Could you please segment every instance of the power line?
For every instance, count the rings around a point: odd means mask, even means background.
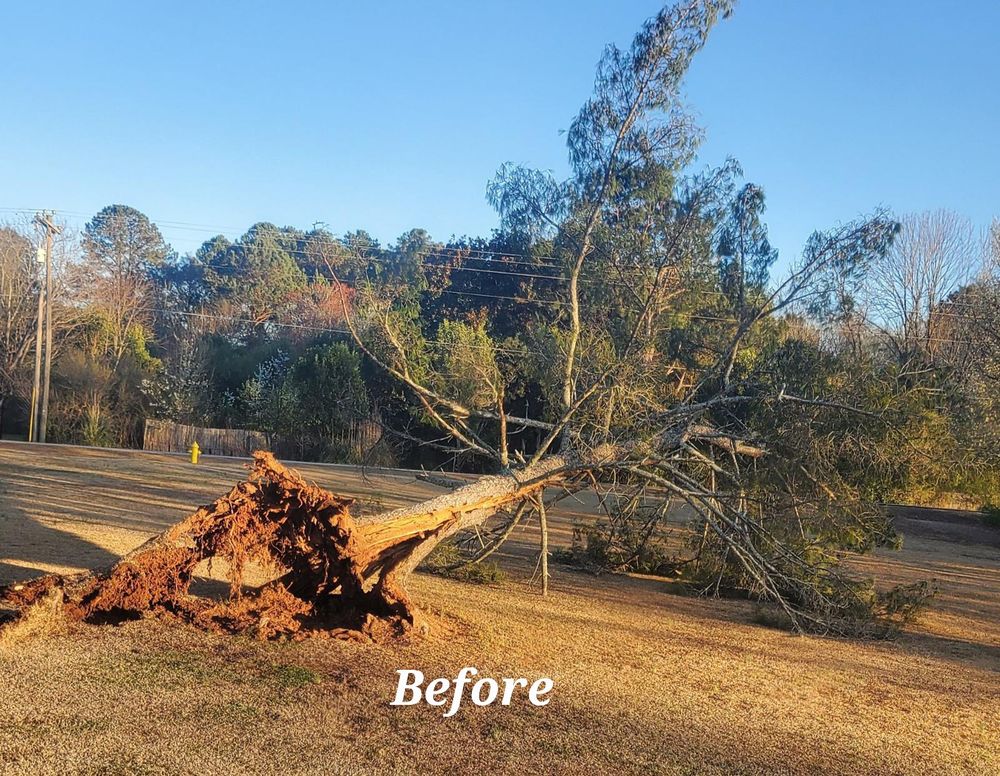
[[[562,267],[567,263],[568,258],[538,254],[527,254],[518,252],[466,246],[449,246],[440,244],[434,248],[412,254],[445,258],[455,257],[480,261],[498,261],[508,264],[514,264],[536,268],[540,266]],[[172,228],[218,234],[223,231],[238,232],[247,230],[235,227],[217,227],[164,220],[160,220],[147,216],[152,224],[158,228],[163,225],[179,225]],[[404,250],[348,240],[342,237],[334,237],[334,245],[345,248],[368,249],[383,254],[406,255]],[[290,248],[281,248],[284,252],[306,258],[315,258],[303,249]],[[609,263],[612,267],[626,269],[643,269],[639,266],[620,263]],[[81,218],[89,218],[93,216],[77,211],[57,211],[63,214],[75,215]],[[563,276],[537,276],[546,279],[568,282]],[[455,270],[472,271],[488,271],[480,268],[459,267]],[[613,281],[594,280],[590,281],[583,281],[614,285]],[[0,211],[25,212],[20,209],[12,208],[0,208]],[[372,257],[363,257],[366,261],[380,262],[385,260]],[[511,256],[531,261],[509,261]],[[644,267],[648,269],[660,269],[657,267]],[[705,292],[723,295],[721,292]]]
[[[482,267],[459,265],[441,265],[424,261],[415,265],[421,269],[445,271],[452,273],[480,273],[530,279],[537,279],[562,283],[568,283],[570,279],[562,275],[547,275],[524,272],[513,272]],[[435,258],[450,259],[455,257],[439,250],[429,250],[410,253],[397,249],[377,249],[384,257],[361,257],[359,261],[385,265],[392,264],[384,255],[394,255],[417,259]],[[237,276],[241,274],[241,268],[234,266],[214,266],[207,264],[198,266],[203,270],[222,276]],[[580,282],[604,287],[631,288],[630,284],[618,281],[583,277]],[[290,256],[313,260],[318,257],[304,249],[282,248],[282,252]],[[504,262],[505,254],[497,253],[495,259],[488,259],[484,257],[470,257],[478,261],[496,261],[500,263],[524,264],[524,262]],[[700,295],[726,297],[725,292],[706,290],[698,291]],[[462,294],[476,296],[474,293],[453,290],[445,293]],[[653,266],[647,269],[660,269]],[[567,304],[563,302],[553,302],[559,304]],[[461,249],[453,249],[460,253]],[[532,302],[539,300],[524,300]],[[458,258],[471,258],[459,256]]]
[[[228,227],[193,224],[186,222],[163,220],[147,216],[152,224],[158,227],[162,226],[185,231],[193,231],[216,235],[223,232],[246,233],[247,227]],[[478,253],[490,256],[513,256],[535,260],[535,264],[550,261],[560,265],[565,263],[565,258],[546,255],[536,255],[505,251],[467,247],[451,247],[442,245],[441,249],[450,251]],[[399,250],[366,243],[354,242],[340,238],[335,238],[337,244],[344,247],[365,248],[383,252],[400,252]],[[75,216],[81,219],[91,219],[94,214],[83,213],[79,211],[58,210],[58,214]],[[0,212],[26,213],[33,212],[29,209],[15,208],[0,208]]]
[[[254,325],[271,325],[279,327],[351,335],[349,330],[303,324],[296,324],[271,320],[263,321],[247,318],[242,318],[214,313],[200,313],[159,308],[142,308],[148,312],[156,312],[171,315],[178,315],[223,320]],[[466,347],[525,355],[546,355],[538,351],[504,348],[500,346],[478,346],[466,344]],[[981,343],[970,340],[934,337],[919,337],[920,342],[930,342],[960,344],[973,346]],[[694,320],[731,323],[737,323],[737,319],[693,314],[678,314],[682,317]],[[454,343],[447,343],[431,338],[424,338],[427,343],[450,347]],[[504,299],[516,299],[513,297],[498,297]],[[877,338],[885,335],[874,333]]]
[[[145,312],[151,312],[169,315],[206,319],[221,320],[258,326],[276,326],[276,327],[353,336],[351,330],[305,324],[299,324],[270,320],[264,321],[220,314],[189,311],[173,310],[162,308],[141,308]],[[518,355],[543,355],[539,352],[522,349],[506,348],[502,346],[484,346],[465,343],[464,347]],[[424,338],[425,343],[449,347],[454,346],[454,343],[447,343],[431,338]]]
[[[377,247],[337,238],[334,246],[348,248],[369,248],[382,256],[359,256],[361,261],[385,265],[392,263],[384,256],[392,255],[418,259],[437,258],[467,261],[494,262],[505,265],[518,265],[536,269],[540,267],[556,267],[537,260],[552,259],[563,265],[565,260],[544,256],[536,256],[514,252],[464,247],[440,246],[410,253],[400,249]],[[423,261],[417,267],[434,270],[438,269],[458,273],[479,273],[565,283],[569,282],[569,278],[558,274],[549,275],[518,271],[510,271],[467,265],[440,265]],[[619,281],[583,277],[581,283],[611,287],[630,288],[629,284]],[[290,256],[313,260],[319,257],[304,248],[282,247],[282,252]],[[213,267],[207,264],[206,269],[220,275],[237,274],[240,269],[227,267]],[[642,267],[618,264],[611,264],[616,268],[637,269]],[[721,292],[705,290],[704,295],[726,296]],[[509,260],[513,256],[532,259],[532,261]],[[658,267],[645,267],[645,269],[658,270]],[[170,222],[158,221],[156,225]]]
[[[382,256],[361,256],[359,260],[385,265],[392,263],[385,256],[392,255],[418,259],[423,258],[458,259],[520,265],[533,267],[546,266],[541,260],[550,260],[563,264],[565,260],[557,257],[461,246],[438,246],[411,253],[401,249],[383,247],[336,238],[333,245],[346,248],[368,248]],[[519,272],[511,272],[484,267],[447,265],[419,262],[416,266],[426,269],[454,272],[478,273],[543,280],[564,283],[570,281],[566,276]],[[450,295],[507,300],[521,303],[568,307],[568,302],[561,300],[545,300],[505,295],[449,289],[441,291]],[[220,230],[239,231],[237,227],[220,227],[177,221],[149,219],[155,225],[165,224],[188,230],[216,233]],[[629,283],[592,278],[581,278],[581,282],[598,285],[629,288]],[[282,252],[305,259],[317,259],[316,255],[303,248],[281,247]],[[209,265],[204,268],[218,275],[240,275],[239,267],[213,267]],[[737,319],[693,314],[686,314],[691,320],[709,320],[736,323]],[[977,309],[976,305],[946,299],[941,305]],[[699,296],[727,297],[724,292],[706,289],[697,291]],[[936,309],[932,314],[970,320],[958,314]],[[29,213],[28,208],[0,208],[0,212]],[[93,217],[79,211],[50,211],[87,218]],[[612,264],[613,268],[642,269],[637,266]],[[513,256],[532,259],[528,262],[508,260]],[[645,267],[645,269],[660,269],[655,267]]]
[[[562,283],[568,283],[570,279],[562,275],[547,275],[518,271],[514,272],[489,268],[463,265],[442,265],[420,261],[416,266],[424,269],[446,271],[450,273],[480,273],[531,279],[537,279]],[[360,261],[384,265],[392,264],[384,255],[403,256],[416,259],[437,258],[447,259],[456,257],[439,250],[429,250],[410,253],[397,249],[377,249],[384,257],[360,257]],[[581,277],[580,282],[604,287],[631,288],[630,284],[619,281]],[[200,267],[215,274],[236,276],[242,271],[237,266],[214,266],[207,264]],[[506,262],[506,254],[497,252],[494,258],[457,256],[457,258],[470,259],[480,261],[494,261],[501,264],[525,264],[525,262]],[[304,249],[282,248],[282,253],[314,261],[317,257]],[[726,297],[724,292],[706,289],[698,291],[699,295]],[[649,267],[645,269],[656,270],[661,269],[656,267]],[[462,249],[449,249],[460,253]],[[466,293],[456,291],[452,293]]]

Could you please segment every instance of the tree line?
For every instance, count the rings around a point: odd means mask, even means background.
[[[514,223],[487,237],[436,242],[422,229],[411,230],[386,247],[362,230],[343,234],[256,223],[235,241],[213,236],[192,254],[177,255],[148,216],[128,206],[111,205],[95,215],[77,235],[68,230],[56,242],[55,345],[50,440],[63,443],[141,447],[143,422],[151,417],[200,426],[256,429],[267,433],[282,453],[306,460],[362,462],[482,470],[482,464],[452,440],[435,439],[436,429],[394,380],[360,351],[346,323],[350,312],[371,311],[374,297],[397,320],[414,368],[474,407],[495,407],[500,396],[527,417],[559,402],[550,366],[563,346],[544,333],[568,315],[563,262],[551,236]],[[906,386],[910,402],[903,413],[906,443],[879,452],[880,466],[870,471],[871,487],[887,498],[928,501],[956,491],[980,500],[996,500],[996,425],[1000,372],[999,221],[983,238],[966,218],[942,210],[904,216],[889,250],[866,265],[809,290],[810,298],[768,319],[766,335],[740,345],[732,369],[760,369],[780,352],[782,365],[767,364],[771,380],[802,388],[869,379],[872,397]],[[710,340],[738,325],[738,306],[766,292],[777,253],[766,240],[763,190],[746,183],[726,210],[714,211],[653,301],[670,319],[659,341],[640,357],[658,363],[658,380],[678,391],[696,382],[717,349]],[[26,220],[0,227],[0,413],[4,435],[23,436],[26,430],[37,297],[42,276],[36,258],[38,237]],[[615,316],[649,272],[631,256],[631,263],[610,261],[580,280],[580,292]],[[358,422],[374,422],[385,432],[375,450],[347,450],[339,440]],[[524,429],[511,448],[525,455],[540,441],[537,431]],[[615,402],[643,402],[643,386],[621,388]],[[586,342],[580,358],[600,360],[600,345]],[[737,169],[715,171],[732,188]]]

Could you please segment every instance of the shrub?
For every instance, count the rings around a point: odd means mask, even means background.
[[[913,621],[937,594],[938,588],[934,580],[897,586],[885,591],[877,590],[873,580],[853,577],[839,569],[838,556],[814,544],[797,547],[796,551],[807,563],[789,564],[785,555],[771,555],[770,560],[780,572],[778,594],[797,611],[795,620],[775,602],[774,592],[762,589],[732,554],[722,551],[714,542],[708,542],[697,560],[683,569],[682,580],[695,592],[758,601],[753,620],[766,626],[865,638],[888,638],[894,636],[901,627]]]
[[[494,561],[468,562],[454,544],[448,543],[439,545],[428,557],[422,567],[430,573],[457,580],[479,584],[494,585],[504,583],[507,579],[507,575]]]
[[[668,552],[665,542],[665,532],[656,529],[640,531],[630,522],[624,521],[615,526],[604,520],[594,525],[575,525],[571,548],[555,550],[552,554],[552,560],[597,572],[604,571],[623,573],[638,573],[664,576],[673,574],[676,567],[676,559]]]

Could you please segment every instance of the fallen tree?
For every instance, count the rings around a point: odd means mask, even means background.
[[[151,613],[180,619],[209,630],[247,633],[263,638],[317,634],[381,640],[421,626],[419,616],[402,584],[406,574],[441,540],[558,480],[566,464],[556,456],[520,475],[486,477],[414,508],[404,508],[359,520],[348,513],[353,499],[326,492],[276,461],[270,453],[257,452],[248,479],[234,486],[226,495],[141,545],[109,568],[72,575],[50,575],[0,588],[0,602],[14,608],[13,622],[29,616],[33,606],[56,607],[68,619],[91,623],[118,622]],[[229,597],[221,602],[189,592],[196,568],[203,562],[223,561],[228,565]],[[252,563],[272,578],[257,588],[246,589],[245,574]]]
[[[886,514],[872,503],[891,474],[883,450],[906,441],[892,438],[909,384],[905,375],[879,373],[863,363],[841,362],[822,340],[850,311],[868,268],[891,247],[899,226],[885,211],[813,234],[783,279],[769,276],[778,259],[763,222],[764,194],[733,161],[700,174],[689,172],[701,135],[682,106],[681,80],[715,23],[732,11],[732,0],[676,0],[644,25],[627,50],[609,46],[598,66],[594,92],[568,128],[569,178],[505,164],[488,190],[505,234],[524,247],[517,254],[440,246],[413,232],[384,254],[371,244],[344,245],[350,258],[326,269],[341,294],[344,318],[357,349],[404,388],[407,398],[387,430],[412,443],[471,459],[506,482],[504,499],[465,487],[407,511],[415,520],[464,498],[463,518],[451,522],[440,538],[501,513],[489,530],[471,532],[466,560],[479,561],[497,550],[517,526],[534,519],[539,527],[539,567],[545,591],[548,577],[547,497],[520,484],[549,479],[564,492],[592,488],[612,523],[628,523],[618,506],[659,500],[653,514],[664,520],[672,499],[694,513],[695,552],[675,566],[702,593],[743,595],[770,602],[794,628],[867,634],[908,617],[925,597],[920,590],[886,593],[841,571],[841,555],[896,541]],[[495,299],[518,302],[520,326],[515,333],[494,322],[484,301],[469,302],[463,313],[435,303],[457,276],[481,270],[517,285]],[[411,569],[435,542],[424,542],[404,565]],[[651,522],[640,530],[640,542],[649,538]],[[343,288],[353,283],[350,305]]]

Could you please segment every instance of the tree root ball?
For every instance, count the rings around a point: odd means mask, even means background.
[[[405,531],[387,542],[381,529],[378,540],[370,540],[348,511],[353,501],[310,484],[265,452],[256,452],[249,477],[213,503],[203,507],[105,569],[74,575],[52,575],[0,587],[0,602],[15,613],[5,630],[32,618],[35,607],[51,609],[55,600],[67,620],[89,623],[114,623],[150,615],[177,618],[209,631],[248,634],[261,639],[302,638],[310,635],[382,641],[411,632],[418,617],[397,573],[416,547],[441,523],[437,520],[421,531]],[[217,601],[189,593],[194,569],[204,560],[223,558],[229,567],[229,598]],[[271,572],[271,581],[253,590],[244,587],[244,571],[251,562]]]

